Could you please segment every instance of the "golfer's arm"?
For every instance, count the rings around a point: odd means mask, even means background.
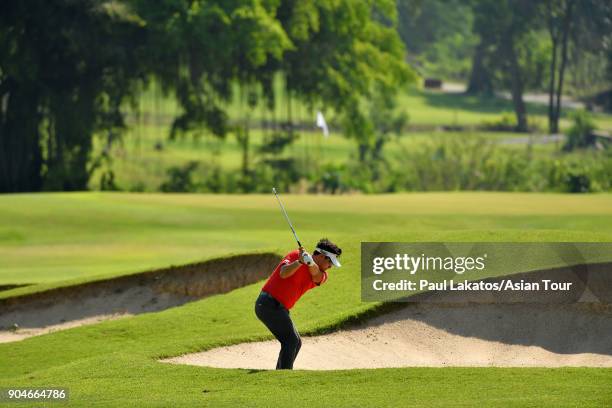
[[[310,273],[312,277],[313,282],[317,283],[321,282],[323,278],[323,274],[320,270],[316,263],[313,265],[308,267]]]
[[[280,272],[279,273],[281,278],[285,279],[291,276],[296,272],[300,265],[299,259],[291,263],[281,266]]]

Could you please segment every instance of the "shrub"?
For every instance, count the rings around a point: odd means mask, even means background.
[[[168,178],[161,186],[162,191],[192,191],[222,193],[269,193],[272,185],[284,190],[316,192],[339,194],[356,191],[367,193],[384,193],[402,191],[432,191],[467,190],[502,191],[549,191],[583,193],[612,190],[612,151],[579,151],[568,153],[531,154],[526,150],[504,147],[487,138],[471,137],[432,139],[416,144],[409,149],[405,148],[397,158],[387,157],[383,160],[370,160],[363,162],[353,159],[341,164],[328,164],[316,169],[305,168],[294,160],[281,158],[261,160],[246,176],[239,172],[223,169],[217,164],[191,162],[184,166],[171,168],[168,172]]]
[[[160,185],[160,190],[163,192],[195,192],[197,188],[197,184],[193,181],[193,174],[198,166],[198,161],[190,161],[182,166],[175,166],[168,169],[167,172],[168,179]]]
[[[484,130],[499,131],[512,131],[516,130],[517,124],[516,118],[514,114],[508,112],[504,112],[500,118],[496,120],[490,121],[484,121],[481,126]]]
[[[115,180],[115,175],[113,170],[108,170],[101,174],[100,183],[100,191],[119,191],[121,190],[117,184]]]
[[[566,151],[571,151],[575,149],[588,147],[594,145],[595,139],[592,133],[595,129],[595,124],[590,114],[582,109],[573,113],[572,116],[573,126],[567,131],[566,138],[566,142],[563,148]]]

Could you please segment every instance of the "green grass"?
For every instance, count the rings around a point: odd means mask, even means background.
[[[458,93],[446,93],[435,91],[410,89],[400,94],[401,105],[410,115],[411,124],[434,125],[453,125],[468,126],[481,125],[485,122],[494,122],[499,120],[504,114],[514,118],[514,109],[511,101],[497,97],[475,96],[470,96]],[[544,133],[547,128],[547,106],[542,104],[526,103],[529,121],[538,126]],[[594,113],[593,118],[598,128],[612,130],[612,115],[598,113]],[[560,124],[562,130],[571,125],[568,115],[572,109],[563,109]]]
[[[272,195],[181,195],[109,193],[61,193],[4,195],[0,197],[0,284],[49,282],[100,274],[117,273],[196,261],[214,256],[256,250],[286,251],[291,243],[291,236]],[[525,230],[547,230],[551,240],[612,240],[612,195],[580,196],[552,194],[474,193],[427,193],[374,196],[284,196],[292,218],[304,242],[314,242],[322,235],[364,238],[360,234],[400,236],[406,239],[423,239],[430,234],[453,230],[460,239],[475,240],[501,239],[500,230],[514,241]]]
[[[42,370],[24,378],[32,385],[71,384],[73,377],[83,377],[80,387],[70,387],[71,406],[103,407],[107,406],[188,407],[199,406],[222,407],[392,407],[405,406],[428,407],[471,407],[475,406],[508,407],[543,406],[558,407],[599,407],[608,405],[612,399],[612,390],[605,385],[612,381],[612,370],[574,369],[438,368],[385,369],[318,372],[295,371],[291,372],[228,370],[163,365],[144,358],[136,358],[124,353],[116,353],[111,358],[92,358],[69,364],[58,369]],[[92,376],[91,367],[96,367],[96,375]]]
[[[503,114],[513,115],[513,105],[510,100],[495,96],[470,96],[459,93],[451,93],[428,90],[410,84],[398,92],[399,109],[407,112],[410,116],[410,123],[416,125],[452,125],[471,126],[499,120]],[[261,100],[254,108],[248,109],[246,104],[240,102],[240,86],[234,86],[234,99],[226,106],[230,120],[241,120],[248,114],[250,119],[257,122],[263,120],[269,121],[275,119],[281,121],[286,121],[288,101],[283,88],[283,80],[279,75],[274,82],[276,100],[271,112]],[[141,121],[157,118],[156,123],[165,123],[182,110],[170,95],[165,96],[154,84],[142,92],[137,104],[137,111],[141,111]],[[314,124],[316,110],[322,110],[329,121],[333,121],[333,113],[322,106],[311,108],[296,100],[291,100],[293,121]],[[547,128],[547,105],[532,103],[525,103],[529,118],[543,129]],[[594,113],[593,115],[597,126],[602,129],[612,130],[612,114]],[[561,129],[568,127],[567,115],[572,109],[562,109]]]
[[[251,310],[261,282],[175,308],[53,333],[14,343],[0,344],[0,386],[59,386],[71,388],[71,406],[340,406],[475,406],[607,406],[612,400],[611,369],[582,368],[570,369],[414,368],[320,372],[273,372],[248,370],[228,370],[161,364],[156,359],[234,343],[272,338]],[[272,248],[280,254],[293,247],[292,238],[272,196],[236,196],[74,193],[0,196],[0,283],[43,282],[61,285],[64,279],[93,279],[98,273],[117,274],[219,255]],[[324,234],[344,247],[343,268],[331,272],[329,283],[306,294],[291,313],[302,335],[329,330],[372,309],[377,304],[360,302],[359,246],[361,241],[591,241],[612,242],[612,195],[513,194],[509,193],[435,193],[370,196],[283,196],[284,202],[303,242],[309,247]],[[112,252],[128,244],[123,258]],[[82,265],[71,270],[72,263]]]

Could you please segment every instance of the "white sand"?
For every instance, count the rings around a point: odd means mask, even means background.
[[[293,369],[320,370],[420,366],[485,366],[550,367],[573,366],[612,367],[612,314],[610,310],[584,305],[493,304],[469,305],[422,305],[409,305],[404,309],[375,318],[353,328],[315,337],[302,337],[302,346]],[[247,343],[161,360],[165,362],[225,368],[274,369],[281,344],[275,341]]]
[[[128,313],[115,313],[117,314],[101,315],[97,315],[89,318],[77,319],[61,323],[38,327],[30,328],[19,328],[12,330],[0,330],[0,343],[19,341],[26,338],[80,326],[93,324],[107,320],[114,320],[123,317],[132,316]]]

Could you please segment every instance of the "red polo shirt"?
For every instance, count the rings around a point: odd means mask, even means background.
[[[262,290],[270,294],[288,309],[291,309],[300,297],[307,291],[321,284],[327,280],[327,273],[323,271],[323,277],[320,283],[313,282],[312,278],[307,265],[300,265],[293,275],[283,279],[280,275],[280,270],[283,265],[290,264],[299,259],[299,250],[294,250],[286,255],[282,261],[277,266],[263,287]]]

